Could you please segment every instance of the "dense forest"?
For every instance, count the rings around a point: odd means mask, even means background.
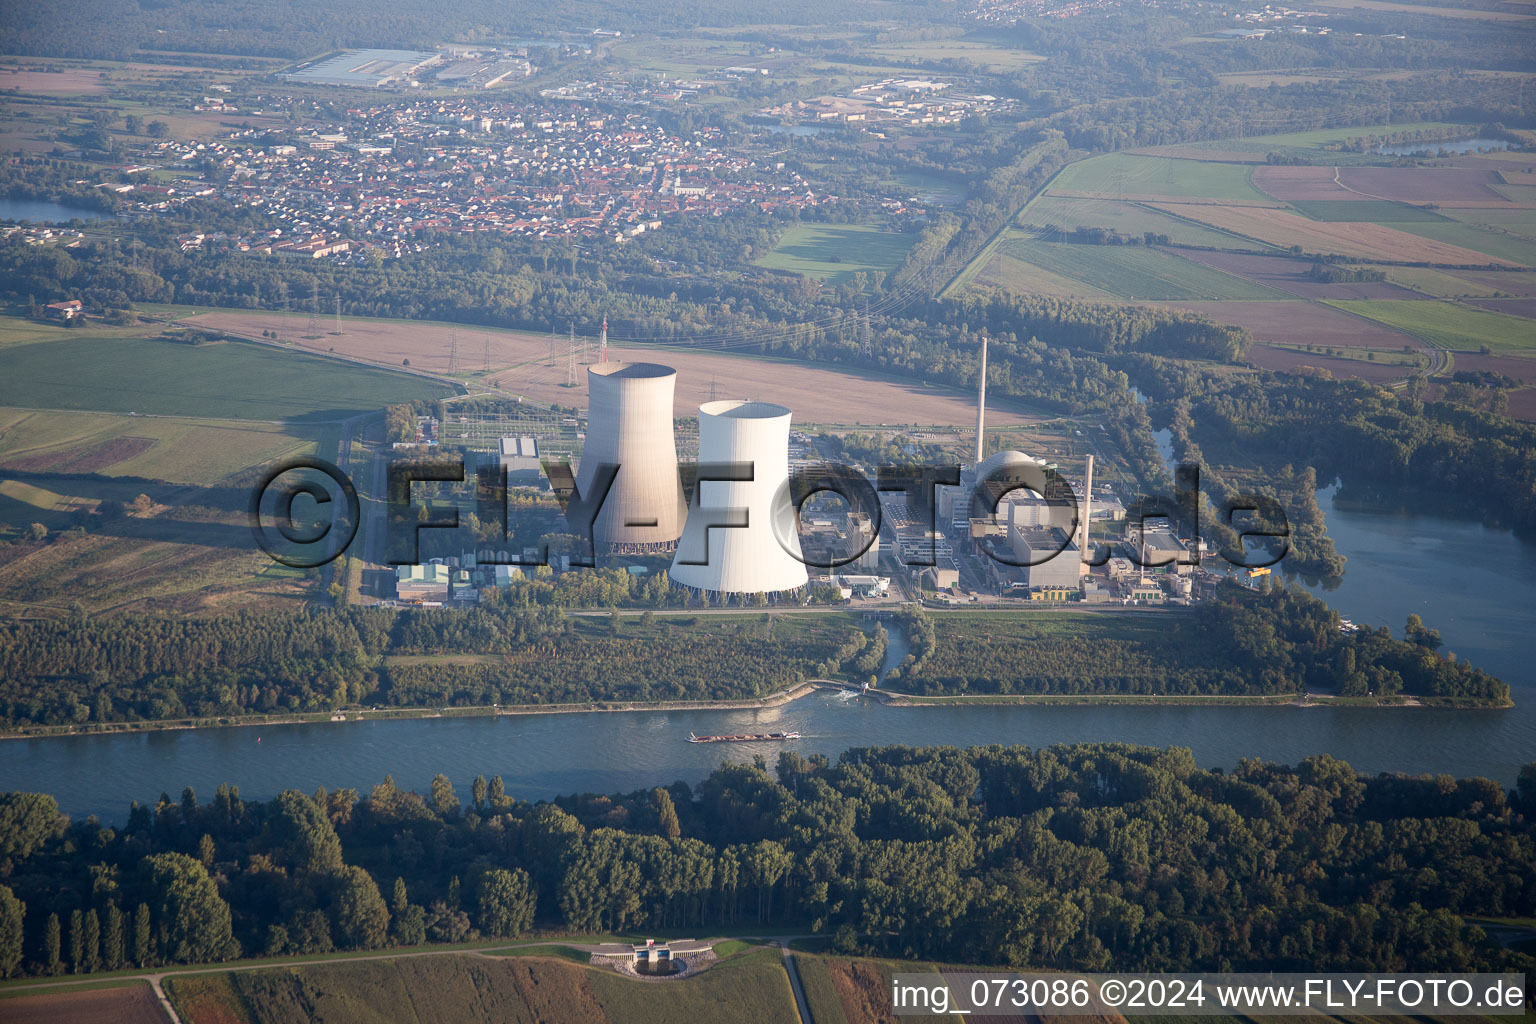
[[[249,611],[205,618],[135,615],[76,620],[0,620],[0,722],[7,726],[132,721],[327,710],[364,703],[389,706],[535,704],[581,701],[753,698],[814,675],[834,673],[868,643],[865,635],[842,617],[798,629],[789,624],[772,630],[760,617],[633,616],[627,619],[568,616],[560,609],[486,606],[456,612],[353,608],[316,612]]]
[[[832,936],[836,949],[951,962],[1091,970],[1536,971],[1532,958],[1493,942],[1468,916],[1520,917],[1536,913],[1536,764],[1525,767],[1513,794],[1487,779],[1361,775],[1325,754],[1290,768],[1246,759],[1230,773],[1198,768],[1189,751],[1089,743],[1035,751],[1020,747],[852,749],[834,763],[783,752],[776,766],[725,763],[703,781],[612,796],[580,795],[534,805],[514,799],[499,778],[475,778],[467,804],[442,774],[419,796],[386,779],[363,798],[354,790],[287,791],[267,802],[248,802],[226,785],[205,805],[191,791],[132,809],[123,827],[66,820],[50,795],[0,795],[0,975],[47,974],[513,936],[539,925],[582,933],[683,928],[702,934],[800,927]]]
[[[196,619],[144,614],[62,620],[0,620],[0,724],[8,728],[318,711],[361,705],[407,707],[580,702],[737,699],[759,697],[804,679],[838,675],[862,681],[880,664],[870,645],[884,646],[883,633],[867,634],[848,615],[577,615],[558,608],[494,604],[454,612],[354,607],[309,612],[249,611]],[[1395,641],[1386,628],[1342,632],[1337,614],[1299,588],[1256,592],[1228,583],[1211,601],[1156,617],[1105,618],[1039,630],[1026,615],[908,614],[906,625],[914,650],[890,679],[895,688],[916,693],[1281,694],[1320,692],[1389,698],[1401,693],[1440,703],[1506,703],[1508,685],[1438,650],[1439,636],[1420,624]]]
[[[1309,693],[1386,697],[1407,694],[1442,703],[1508,702],[1509,688],[1503,681],[1439,651],[1440,637],[1414,618],[1397,641],[1385,627],[1343,631],[1337,612],[1298,587],[1256,591],[1225,582],[1216,595],[1195,605],[1184,615],[1130,618],[1106,636],[1091,622],[1078,627],[1037,627],[1026,618],[1001,621],[982,615],[928,615],[918,611],[905,616],[911,652],[885,685],[921,695],[999,694],[1221,694],[1266,695]]]

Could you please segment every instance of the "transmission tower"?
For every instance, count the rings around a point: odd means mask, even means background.
[[[716,399],[716,379],[712,377],[709,392],[709,402],[713,403]]]
[[[869,304],[867,298],[864,303],[864,312],[861,333],[861,351],[866,358],[872,356],[872,334],[869,313]]]
[[[483,371],[488,372],[491,367],[490,334],[486,333],[484,336],[483,355]]]
[[[341,315],[341,306],[339,294],[338,292],[335,297],[335,315],[336,329],[334,333],[339,336],[343,334]]]
[[[451,339],[448,374],[456,373],[458,369],[458,365],[459,347],[456,326],[451,330]]]
[[[318,323],[318,286],[317,282],[312,282],[312,299],[309,313],[308,332],[308,336],[313,337],[318,336],[319,332]]]
[[[573,389],[577,386],[576,355],[574,328],[573,321],[569,328],[567,372],[567,378],[565,386]]]
[[[549,347],[547,365],[554,366],[556,336],[556,329],[552,324],[549,340]]]

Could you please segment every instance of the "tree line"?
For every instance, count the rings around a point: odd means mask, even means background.
[[[1467,918],[1526,916],[1536,910],[1536,763],[1525,768],[1513,793],[1487,779],[1389,775],[1367,778],[1325,754],[1291,767],[1244,759],[1231,772],[1197,767],[1189,751],[1101,743],[1054,747],[880,748],[848,750],[836,763],[783,751],[776,765],[725,763],[700,783],[529,803],[509,794],[500,777],[475,779],[466,803],[442,774],[420,795],[385,779],[364,797],[350,788],[248,801],[226,784],[204,805],[191,790],[132,808],[124,825],[66,819],[50,795],[0,794],[0,976],[52,974],[516,936],[538,925],[583,933],[798,928],[829,935],[838,950],[939,961],[1077,970],[1228,970],[1521,971],[1536,967],[1530,955],[1504,947]]]
[[[886,683],[919,695],[1032,694],[1284,695],[1318,693],[1385,698],[1410,695],[1441,704],[1508,703],[1509,684],[1441,651],[1439,635],[1413,616],[1399,641],[1386,627],[1343,630],[1338,613],[1299,587],[1278,586],[1259,591],[1224,581],[1215,594],[1180,614],[1123,620],[1096,617],[1074,628],[974,615],[927,615],[919,610],[905,615],[910,652]]]
[[[364,704],[417,707],[613,700],[721,699],[758,697],[813,675],[835,673],[862,648],[863,634],[849,622],[833,620],[802,630],[780,629],[770,634],[758,620],[639,616],[604,620],[567,616],[560,608],[484,605],[451,613],[423,610],[347,607],[329,611],[248,611],[196,619],[142,614],[97,618],[0,621],[0,721],[6,728],[320,711]]]

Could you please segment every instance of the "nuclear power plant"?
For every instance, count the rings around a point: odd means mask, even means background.
[[[808,584],[807,568],[802,561],[793,510],[788,500],[788,453],[791,410],[773,403],[732,400],[709,402],[699,407],[699,460],[702,465],[713,463],[751,463],[751,481],[698,481],[684,531],[669,573],[675,583],[702,591],[722,594],[773,593],[797,589]],[[729,509],[746,510],[745,527],[710,526],[723,520]]]
[[[680,480],[673,426],[673,404],[676,373],[671,367],[653,363],[613,361],[588,367],[589,404],[587,434],[576,481],[582,495],[592,494],[600,465],[617,465],[618,471],[593,528],[593,544],[610,551],[640,552],[668,550],[681,536],[687,508]]]

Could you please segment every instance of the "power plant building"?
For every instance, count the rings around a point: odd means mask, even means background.
[[[587,434],[575,484],[584,497],[593,494],[601,464],[619,467],[593,528],[593,545],[621,551],[667,550],[680,537],[686,515],[686,505],[678,467],[672,416],[676,372],[660,364],[611,361],[588,367],[589,404]]]
[[[699,463],[751,463],[751,481],[698,481],[683,536],[671,567],[672,581],[702,591],[726,594],[771,593],[793,590],[808,584],[807,568],[802,561],[794,512],[788,500],[788,450],[791,410],[772,403],[731,400],[706,403],[699,408]],[[710,526],[711,520],[726,516],[725,509],[744,509],[747,523],[741,527]]]

